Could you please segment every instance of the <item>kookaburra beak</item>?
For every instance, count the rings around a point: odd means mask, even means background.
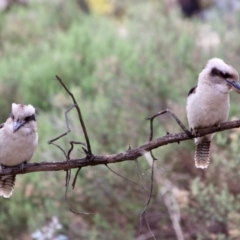
[[[240,84],[238,82],[229,80],[227,79],[225,79],[231,86],[234,91],[240,94]]]
[[[13,125],[13,133],[14,133],[20,129],[20,128],[27,122],[18,120],[14,122]]]

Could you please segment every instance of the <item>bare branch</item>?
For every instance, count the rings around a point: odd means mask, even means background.
[[[74,96],[69,90],[63,82],[61,78],[57,76],[56,77],[57,79],[63,87],[71,97],[77,110],[78,115],[81,126],[83,130],[84,135],[86,142],[88,151],[88,155],[90,155],[86,157],[91,157],[92,155],[91,147],[89,139],[85,125],[83,119],[80,108],[76,101]]]
[[[69,175],[68,173],[66,179],[66,183],[65,198],[65,202],[68,209],[75,214],[77,214],[82,215],[80,214],[87,215],[92,215],[95,213],[85,212],[78,212],[72,209],[69,204],[67,197],[68,188],[69,186],[70,177],[71,171]],[[79,169],[78,169],[77,173],[81,170]]]
[[[155,139],[144,144],[136,148],[131,149],[124,152],[114,154],[98,155],[94,155],[94,161],[91,161],[86,157],[78,159],[71,159],[71,161],[42,162],[40,163],[29,163],[25,165],[23,170],[21,171],[18,166],[10,168],[11,167],[5,168],[3,167],[3,175],[12,174],[23,174],[32,172],[51,171],[56,171],[65,170],[82,167],[92,166],[104,164],[104,165],[114,163],[137,159],[138,158],[143,155],[144,152],[152,150],[171,143],[179,142],[187,140],[194,138],[189,136],[184,132],[180,132],[182,133],[171,134]],[[204,136],[211,133],[223,131],[228,129],[239,128],[240,126],[240,120],[235,120],[237,121],[233,121],[222,123],[218,126],[214,126],[209,128],[203,129],[199,129],[197,133],[198,137]]]
[[[74,104],[70,106],[65,112],[65,120],[67,131],[57,137],[54,138],[48,141],[48,144],[52,144],[52,143],[66,135],[70,132],[71,132],[71,129],[70,129],[67,115],[72,108],[76,107],[76,105]]]
[[[177,123],[182,129],[189,137],[193,137],[193,135],[184,125],[180,120],[175,114],[175,113],[168,109],[165,110],[160,112],[159,112],[148,118],[146,119],[149,120],[150,120],[150,142],[153,138],[153,120],[158,116],[162,115],[166,113],[168,113],[174,118]]]

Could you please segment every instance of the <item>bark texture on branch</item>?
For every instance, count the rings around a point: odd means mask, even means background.
[[[7,168],[3,168],[3,175],[12,174],[23,174],[32,172],[51,171],[69,170],[70,169],[82,167],[93,166],[103,164],[107,164],[121,162],[129,160],[134,160],[143,155],[144,152],[152,150],[171,143],[177,143],[194,138],[189,136],[184,132],[174,134],[169,134],[160,138],[155,139],[144,144],[140,146],[126,151],[121,153],[102,155],[95,155],[92,161],[86,158],[76,159],[72,159],[68,161],[54,162],[29,163],[25,165],[23,170],[21,171],[19,167]],[[210,128],[202,129],[197,132],[197,136],[203,136],[212,133],[240,127],[240,119],[235,121],[225,122],[220,125],[220,127],[216,126]]]

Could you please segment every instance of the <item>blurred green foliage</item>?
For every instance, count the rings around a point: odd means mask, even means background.
[[[208,59],[216,56],[222,58],[237,68],[240,64],[239,16],[232,15],[225,21],[216,18],[212,23],[195,20],[183,20],[176,9],[169,10],[164,4],[153,2],[129,5],[123,23],[109,17],[82,14],[76,2],[52,1],[31,1],[26,8],[15,7],[0,15],[0,110],[0,118],[3,122],[9,113],[12,102],[31,103],[38,109],[39,145],[33,161],[61,161],[65,158],[58,149],[48,145],[48,140],[61,134],[65,130],[64,112],[71,104],[71,100],[55,79],[56,74],[61,77],[76,97],[81,108],[91,141],[94,154],[114,153],[126,150],[130,146],[135,147],[147,141],[149,132],[149,123],[144,119],[159,111],[170,108],[186,123],[185,110],[186,95],[191,87],[195,85],[198,74]],[[75,215],[68,210],[64,202],[65,180],[65,172],[43,172],[17,176],[16,190],[10,200],[0,199],[0,239],[29,239],[32,233],[47,225],[55,215],[63,226],[58,232],[72,239],[132,239],[138,235],[139,216],[149,196],[136,186],[115,175],[104,166],[99,166],[81,170],[74,190],[69,190],[70,206],[77,211],[94,212],[93,216]],[[155,154],[158,159],[156,171],[161,171],[163,176],[171,181],[173,186],[186,192],[187,200],[183,201],[180,196],[176,196],[180,206],[182,228],[186,239],[235,239],[240,238],[239,226],[240,170],[238,162],[239,130],[232,130],[217,134],[214,140],[211,166],[205,172],[195,169],[193,159],[194,146],[192,142],[185,142],[178,145],[173,144],[155,150]],[[156,185],[148,213],[150,225],[159,239],[174,239],[175,235],[169,215],[162,198],[158,196],[158,189]],[[150,181],[150,171],[144,159],[139,159],[140,167],[139,174],[135,162],[127,162],[110,166],[117,172],[149,188]],[[78,122],[74,109],[69,115],[72,132],[58,143],[65,149],[69,148],[69,140],[83,141],[83,135]],[[169,116],[162,116],[155,124],[155,138],[181,130]],[[238,117],[239,107],[239,96],[232,94],[230,118]],[[72,154],[72,158],[82,158],[81,147],[76,147]]]

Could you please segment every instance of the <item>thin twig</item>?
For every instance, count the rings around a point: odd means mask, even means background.
[[[141,235],[143,239],[142,226],[142,220],[145,215],[145,221],[147,225],[149,231],[154,239],[156,240],[155,236],[149,224],[149,222],[147,216],[147,209],[151,201],[152,197],[153,188],[154,170],[154,164],[155,160],[157,160],[154,156],[151,150],[150,151],[150,157],[148,152],[147,151],[144,155],[146,159],[151,158],[152,160],[151,173],[151,177],[150,194],[148,200],[144,208],[144,209],[140,215],[140,237]],[[153,137],[153,121],[155,117],[160,115],[164,113],[163,112],[161,113],[156,114],[150,118],[150,132],[149,141],[152,141]]]
[[[152,197],[153,187],[154,168],[154,162],[155,162],[153,158],[152,157],[151,155],[152,162],[151,175],[151,179],[150,192],[148,200],[143,210],[140,215],[140,222],[139,231],[140,235],[144,236],[143,235],[142,230],[142,220],[144,216],[146,216],[147,210],[148,207],[150,203]],[[150,227],[149,222],[148,223],[147,217],[145,217],[145,220],[147,224],[147,226],[152,235],[152,237],[156,240],[156,239]],[[147,152],[143,155],[147,158],[149,158],[149,152],[148,154]]]
[[[52,144],[58,148],[62,151],[66,159],[67,159],[67,155],[64,149],[57,144],[56,144],[52,142],[51,144]]]
[[[173,202],[169,195],[162,194],[166,206],[169,212],[170,217],[172,221],[175,232],[178,240],[184,240],[184,238],[180,224],[180,214],[176,215],[175,211],[172,210],[173,206]],[[167,109],[167,110],[160,112],[156,114],[150,118],[150,136],[149,141],[152,141],[153,135],[153,119],[158,116],[166,113],[170,113],[173,118],[175,119],[178,124],[190,138],[191,137],[193,136],[191,132],[186,129],[186,128],[172,111]],[[154,157],[152,151],[150,151],[151,155],[151,158],[149,155],[145,155],[150,165],[152,162],[152,166],[153,166],[155,158]],[[157,178],[155,177],[157,182],[161,181],[162,183],[163,181],[160,175],[159,178]],[[148,223],[147,218],[146,216],[146,220],[148,228],[150,228],[149,224]],[[151,230],[152,229],[149,229],[152,234],[153,234]],[[153,175],[152,173],[152,177],[153,179]],[[169,135],[169,133],[166,134]],[[177,204],[178,203],[174,204],[177,205]],[[154,238],[156,237],[154,236],[153,236]],[[146,214],[147,216],[147,211]]]
[[[70,110],[74,108],[75,107],[77,106],[74,104],[70,106],[65,112],[65,118],[66,128],[67,128],[66,132],[65,132],[57,137],[54,138],[48,141],[48,144],[51,144],[55,141],[61,138],[66,135],[70,132],[71,132],[71,130],[69,126],[68,116],[67,116]]]
[[[165,110],[161,112],[159,112],[148,118],[146,119],[149,120],[150,120],[150,140],[152,140],[153,136],[153,120],[158,116],[162,115],[166,113],[168,113],[174,118],[177,123],[188,136],[192,138],[193,137],[194,137],[192,133],[188,130],[180,120],[175,114],[175,113],[168,109]]]
[[[84,143],[77,141],[70,141],[70,144],[71,146],[68,152],[67,157],[69,159],[71,159],[70,156],[71,153],[74,148],[74,145],[77,144],[84,145],[85,147],[85,143]]]
[[[108,169],[116,175],[132,183],[136,185],[142,189],[146,192],[150,194],[144,187],[133,181],[119,174],[113,170],[107,165],[105,165]]]
[[[89,138],[87,132],[87,130],[84,123],[80,108],[76,101],[74,96],[69,90],[63,82],[61,78],[57,76],[56,77],[57,79],[67,92],[71,97],[74,103],[77,110],[78,115],[81,126],[83,130],[84,135],[86,142],[88,151],[88,155],[90,155],[87,157],[91,157],[92,156],[92,152],[90,143]]]
[[[77,177],[81,169],[81,167],[79,167],[75,175],[74,179],[72,183],[72,189],[76,188],[75,187]]]
[[[65,192],[65,202],[68,209],[75,214],[79,214],[80,215],[81,214],[88,215],[92,215],[95,213],[85,212],[78,212],[72,209],[69,204],[68,202],[67,195],[69,185],[70,177],[67,179],[67,184]]]
[[[77,144],[85,145],[85,144],[81,142],[71,141],[70,142],[71,148],[69,150],[67,155],[68,159],[71,159],[70,156],[71,153],[74,148],[74,145]],[[74,189],[77,177],[79,172],[81,168],[82,167],[79,167],[75,175],[74,179],[72,183],[72,189]]]

